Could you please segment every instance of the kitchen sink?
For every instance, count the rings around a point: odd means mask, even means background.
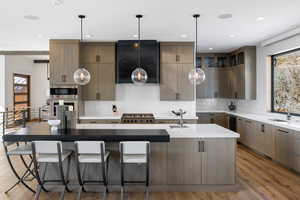
[[[270,119],[271,121],[278,122],[289,122],[287,120],[277,119]]]
[[[176,125],[171,125],[168,127],[173,128],[189,128],[189,126],[183,125],[184,126]]]

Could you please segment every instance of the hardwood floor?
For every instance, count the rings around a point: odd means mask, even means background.
[[[256,154],[244,147],[239,145],[237,155],[238,182],[241,188],[239,192],[188,192],[184,193],[174,192],[169,192],[151,193],[151,199],[156,200],[233,200],[294,200],[300,199],[300,176],[261,156]],[[9,186],[15,182],[15,179],[9,167],[3,152],[3,148],[0,148],[0,200],[29,200],[33,199],[33,195],[22,186],[17,186],[9,195],[5,195],[4,192]],[[42,193],[40,199],[43,200],[58,199],[58,193]],[[93,193],[82,194],[82,200],[101,199],[99,194]],[[127,199],[134,200],[139,200],[144,199],[144,193],[129,193]],[[107,200],[111,200],[120,199],[119,193],[115,192],[116,193],[109,193]],[[66,195],[64,199],[68,200],[75,199],[76,193],[71,193]]]

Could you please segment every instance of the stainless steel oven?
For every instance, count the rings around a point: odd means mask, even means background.
[[[53,99],[71,99],[76,100],[78,97],[78,88],[74,87],[73,88],[67,87],[58,87],[56,88],[50,88],[50,94]]]

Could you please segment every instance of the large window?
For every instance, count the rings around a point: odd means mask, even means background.
[[[295,50],[276,55],[272,56],[272,111],[274,112],[285,113],[289,112],[300,116],[300,49]]]
[[[23,118],[22,113],[19,112],[23,110],[28,110],[30,105],[30,76],[28,75],[18,74],[14,74],[13,79],[13,83],[14,100],[15,120],[18,120]],[[28,120],[29,116],[29,112],[26,113],[26,117]]]

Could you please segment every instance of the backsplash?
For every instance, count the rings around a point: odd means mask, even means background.
[[[196,112],[196,101],[160,101],[160,87],[156,84],[152,84],[140,86],[131,84],[117,84],[116,91],[116,101],[85,101],[85,115],[103,115],[112,114],[112,104],[116,105],[119,113],[132,112],[152,113],[162,115],[172,115],[171,110],[176,110],[180,108],[187,111],[187,115],[195,116]]]

